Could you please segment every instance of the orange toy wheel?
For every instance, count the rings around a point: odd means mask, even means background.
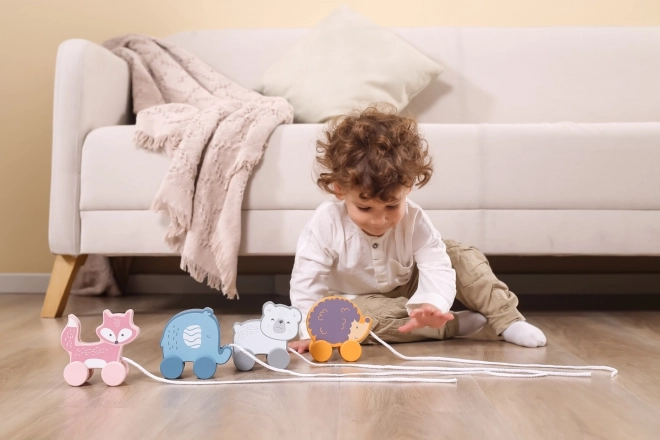
[[[346,341],[339,349],[340,355],[344,360],[349,362],[353,362],[359,359],[362,353],[362,349],[359,343],[355,341]]]
[[[318,362],[326,362],[331,357],[332,353],[332,346],[326,341],[317,341],[312,343],[311,341],[309,349],[311,356]]]

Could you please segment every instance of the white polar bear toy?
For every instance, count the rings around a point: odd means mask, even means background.
[[[301,313],[298,309],[284,305],[274,303],[269,301],[264,304],[262,318],[249,320],[239,323],[235,323],[233,327],[234,333],[234,343],[254,355],[267,355],[267,363],[274,367],[283,369],[288,366],[290,359],[287,349],[287,342],[295,337],[298,333],[299,325],[302,319]],[[254,365],[255,361],[239,350],[234,349],[233,359],[236,368],[242,371],[251,370]]]

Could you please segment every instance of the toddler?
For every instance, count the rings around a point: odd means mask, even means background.
[[[322,168],[316,184],[335,197],[319,206],[299,237],[290,287],[291,302],[303,315],[299,340],[288,345],[302,353],[308,350],[310,339],[304,319],[314,303],[327,295],[340,295],[353,301],[365,315],[373,318],[372,331],[387,342],[410,342],[431,339],[441,340],[476,333],[487,323],[506,341],[526,347],[544,346],[547,340],[541,330],[527,323],[517,308],[518,300],[505,284],[495,277],[484,255],[475,248],[442,238],[421,207],[407,198],[413,187],[421,187],[428,183],[433,171],[432,161],[414,120],[396,115],[394,110],[371,107],[356,115],[342,116],[329,124],[322,139],[317,142],[317,163]],[[455,313],[449,311],[456,297],[469,310]]]

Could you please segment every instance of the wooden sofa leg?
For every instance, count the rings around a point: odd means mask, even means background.
[[[57,255],[55,260],[48,287],[41,312],[41,317],[46,318],[52,318],[61,317],[65,308],[74,279],[78,270],[86,261],[87,255],[72,256],[64,255]]]

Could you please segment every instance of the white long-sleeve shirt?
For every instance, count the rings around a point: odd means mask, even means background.
[[[343,201],[333,200],[325,202],[319,206],[299,237],[290,287],[291,304],[301,311],[303,317],[300,327],[300,339],[310,339],[306,327],[306,318],[310,308],[319,300],[326,296],[337,295],[352,299],[358,295],[389,292],[410,281],[414,263],[418,264],[419,276],[418,288],[407,303],[408,311],[425,304],[430,304],[448,313],[456,294],[455,274],[440,235],[422,209],[412,201],[406,199],[406,211],[400,222],[380,237],[369,236],[351,221]]]

